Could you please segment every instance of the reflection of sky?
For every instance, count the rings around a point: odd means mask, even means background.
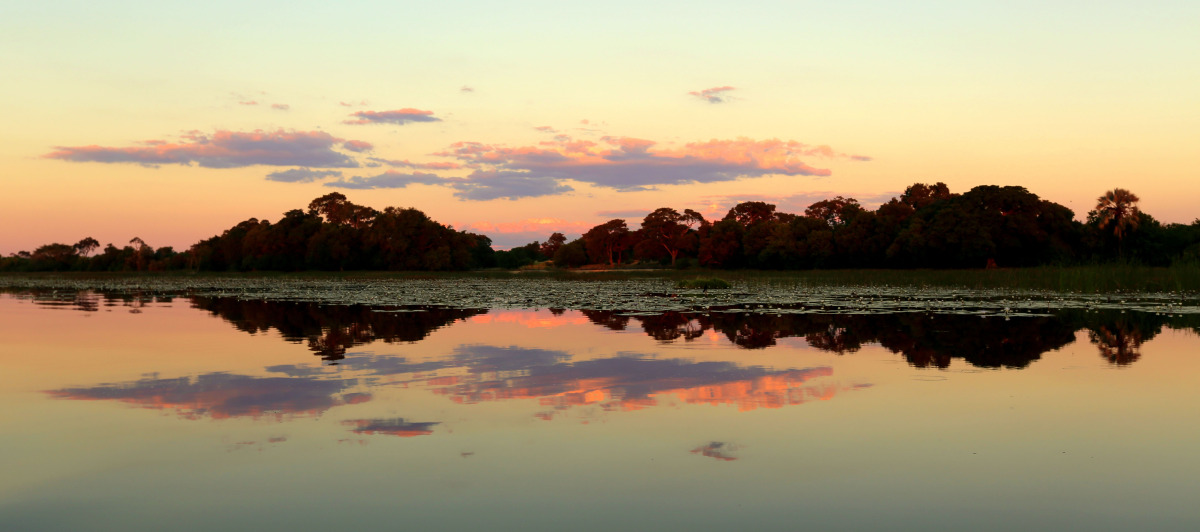
[[[352,520],[388,527],[398,511],[416,516],[432,528],[552,528],[576,518],[599,529],[734,528],[747,522],[810,523],[816,528],[969,529],[988,517],[993,529],[1042,528],[1134,529],[1150,521],[1178,531],[1196,529],[1195,511],[1186,495],[1200,472],[1193,457],[1200,433],[1185,421],[1200,415],[1194,379],[1200,369],[1194,334],[1168,330],[1141,343],[1138,361],[1118,368],[1099,356],[1086,333],[1020,371],[986,371],[961,363],[943,371],[914,368],[887,348],[869,343],[848,355],[785,344],[762,350],[737,349],[726,340],[659,343],[635,325],[620,333],[589,323],[530,329],[515,321],[460,321],[417,342],[362,344],[337,366],[322,365],[304,346],[285,342],[273,334],[247,335],[179,303],[129,312],[26,312],[0,297],[0,335],[21,348],[0,350],[5,370],[0,376],[0,530],[154,529],[167,516],[183,516],[194,530],[227,529],[232,521],[296,529],[326,528]],[[762,408],[798,397],[813,400],[803,407]],[[867,393],[840,393],[867,381],[877,386]],[[141,407],[164,409],[173,415],[154,415]],[[234,516],[208,511],[232,506]]]
[[[128,383],[102,385],[83,388],[67,388],[47,392],[53,397],[80,400],[112,400],[154,409],[174,409],[183,416],[194,419],[205,417],[216,419],[247,416],[256,418],[266,415],[316,415],[338,405],[364,402],[370,399],[370,395],[359,393],[341,394],[357,383],[353,380],[323,380],[301,377],[258,377],[221,373],[208,373],[192,378],[185,377],[168,379],[148,378]]]

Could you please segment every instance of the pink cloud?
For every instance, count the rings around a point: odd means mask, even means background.
[[[369,151],[373,149],[373,145],[369,142],[356,140],[349,140],[344,142],[342,146],[344,149],[358,153]]]
[[[281,110],[288,110],[290,109],[290,105],[286,104],[280,104],[276,103],[278,104],[272,104],[271,107],[272,109]]]
[[[720,86],[687,93],[713,104],[729,102],[730,97],[727,93],[737,88],[730,86]]]
[[[238,105],[253,106],[259,105],[257,101],[250,100],[252,101],[240,101]]]
[[[351,114],[356,119],[350,119],[343,122],[347,124],[362,124],[385,123],[400,125],[406,124],[412,122],[431,122],[440,121],[441,119],[433,116],[432,111],[409,108],[386,111],[361,111]]]
[[[321,168],[347,168],[360,166],[357,161],[333,148],[344,141],[322,131],[292,131],[280,129],[275,131],[256,130],[251,132],[217,130],[210,136],[197,131],[186,132],[178,142],[158,141],[144,142],[137,146],[121,147],[86,146],[60,147],[42,157],[75,162],[132,163],[147,165],[170,164],[190,165],[194,163],[207,168],[229,168],[259,165],[286,166],[301,166]]]
[[[468,180],[480,180],[493,175],[519,175],[530,178],[568,179],[621,190],[643,190],[658,185],[716,182],[768,175],[829,176],[832,172],[828,169],[811,166],[804,159],[816,158],[858,160],[863,158],[836,152],[831,147],[776,139],[756,140],[745,138],[689,143],[679,147],[661,147],[654,141],[629,137],[607,136],[598,142],[561,137],[531,146],[511,147],[470,142],[454,143],[448,150],[435,154],[460,160],[465,167],[477,170]]]

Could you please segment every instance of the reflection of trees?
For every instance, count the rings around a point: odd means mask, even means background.
[[[1112,328],[1103,325],[1088,332],[1089,340],[1098,347],[1102,357],[1106,358],[1111,363],[1119,365],[1127,365],[1137,360],[1141,356],[1140,347],[1143,342],[1141,332],[1135,329],[1127,330],[1119,325]]]
[[[69,290],[39,289],[24,289],[18,290],[0,289],[0,293],[8,293],[19,299],[29,299],[36,305],[51,308],[63,308],[88,312],[97,312],[102,305],[106,307],[123,306],[129,307],[135,312],[146,305],[154,303],[169,303],[174,299],[169,295],[136,291],[114,292],[101,292],[89,290],[73,291]]]
[[[666,342],[678,339],[691,340],[701,336],[706,328],[691,316],[678,312],[672,311],[653,316],[646,316],[639,318],[645,331],[652,337],[660,341]]]
[[[631,317],[620,315],[614,311],[592,310],[584,309],[580,311],[591,321],[596,324],[612,330],[621,331],[625,329]]]
[[[437,308],[406,309],[400,312],[382,311],[358,305],[335,306],[301,302],[250,301],[231,298],[194,297],[191,302],[194,307],[205,310],[228,321],[238,329],[252,334],[275,329],[287,340],[295,342],[307,342],[309,349],[320,355],[322,359],[334,361],[343,359],[347,350],[356,346],[378,341],[388,342],[415,342],[423,339],[432,331],[468,317],[486,313],[486,310],[472,310]]]
[[[1075,324],[1055,317],[1026,317],[1009,320],[962,315],[933,315],[916,313],[861,315],[805,314],[782,314],[739,312],[712,312],[708,313],[667,313],[656,316],[634,316],[650,336],[665,342],[697,338],[710,329],[722,333],[734,344],[742,348],[756,349],[774,346],[779,338],[802,337],[814,348],[840,354],[854,353],[865,343],[877,343],[905,357],[910,364],[919,367],[948,367],[952,358],[960,358],[978,367],[1024,367],[1047,351],[1059,348],[1074,340]],[[607,312],[601,315],[589,315],[592,321],[609,327],[617,312]],[[679,329],[686,324],[686,335]]]
[[[1129,365],[1141,357],[1140,349],[1142,344],[1158,335],[1168,320],[1164,316],[1145,313],[1123,313],[1111,311],[1084,314],[1086,320],[1083,326],[1088,329],[1088,338],[1098,349],[1102,357],[1116,365]],[[1185,326],[1181,323],[1176,326]]]

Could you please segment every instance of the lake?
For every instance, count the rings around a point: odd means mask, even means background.
[[[1076,294],[738,285],[730,292],[680,291],[667,284],[384,280],[351,282],[194,282],[187,286],[137,281],[36,283],[0,292],[0,530],[327,530],[332,528],[538,530],[1011,530],[1015,529],[1200,530],[1200,333],[1200,308],[1194,296],[1175,294]]]

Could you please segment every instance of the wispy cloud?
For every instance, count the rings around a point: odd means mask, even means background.
[[[285,110],[285,111],[290,109],[290,105],[286,104],[275,103],[277,104],[271,104],[271,108],[277,110]]]
[[[403,437],[411,437],[432,434],[434,428],[439,422],[409,422],[402,418],[393,418],[391,419],[359,419],[343,421],[343,424],[356,426],[352,431],[359,434],[382,434]]]
[[[687,94],[689,94],[713,104],[724,103],[731,99],[729,92],[737,89],[732,86],[720,86],[696,91],[692,91]]]
[[[483,201],[497,199],[505,199],[514,200],[522,198],[562,194],[573,191],[573,187],[560,183],[555,177],[534,175],[521,172],[475,172],[465,179],[455,182],[452,186],[457,189],[455,196],[463,199]]]
[[[258,105],[258,101],[248,100],[246,101],[238,101],[239,105],[250,106],[254,106]]]
[[[725,461],[733,461],[738,458],[733,454],[739,447],[725,442],[719,442],[715,441],[691,450],[690,452],[696,454]]]
[[[475,92],[475,89],[472,87],[463,85],[460,89],[460,92],[469,93]]]
[[[359,176],[350,177],[324,183],[326,187],[353,189],[374,189],[403,188],[413,184],[438,185],[446,184],[447,178],[443,178],[431,173],[424,173],[420,172],[406,173],[389,170],[381,174],[367,177]]]
[[[401,125],[413,122],[433,122],[442,120],[434,116],[432,111],[409,108],[402,109],[385,111],[360,111],[352,114],[353,119],[344,120],[345,124],[367,124],[384,123]]]
[[[335,170],[314,170],[307,168],[298,168],[294,169],[284,170],[269,173],[266,178],[268,180],[282,182],[302,183],[315,181],[333,177],[340,177],[343,172]]]
[[[328,187],[354,189],[370,189],[403,188],[413,184],[438,185],[447,186],[456,190],[454,195],[462,199],[473,200],[516,199],[565,193],[574,190],[568,185],[561,184],[552,178],[510,172],[487,174],[475,173],[470,177],[441,177],[435,174],[422,172],[407,173],[389,170],[382,174],[368,177],[354,177],[323,183]]]
[[[183,417],[193,419],[208,417],[216,419],[236,417],[250,417],[292,415],[317,415],[335,406],[370,400],[370,394],[342,394],[356,384],[356,380],[271,377],[260,377],[223,373],[207,373],[198,376],[166,379],[148,378],[132,382],[99,385],[86,388],[72,388],[48,391],[49,395],[56,398],[80,400],[111,400],[153,409],[175,410]]]
[[[364,152],[372,150],[374,146],[370,142],[355,140],[348,140],[341,145],[344,149],[358,153]]]
[[[280,129],[275,131],[262,131],[242,132],[218,130],[210,136],[196,131],[190,132],[174,142],[158,140],[144,142],[137,146],[119,147],[88,146],[60,147],[42,157],[77,162],[128,163],[148,165],[173,164],[189,165],[194,163],[207,168],[232,168],[258,165],[315,167],[320,168],[345,168],[360,167],[359,163],[347,155],[333,149],[345,141],[322,131],[292,131]]]
[[[562,138],[532,146],[511,147],[462,141],[435,155],[457,158],[465,167],[477,169],[467,180],[479,189],[489,188],[490,179],[500,176],[508,180],[537,185],[543,193],[554,193],[548,183],[567,179],[625,191],[644,190],[652,186],[716,182],[768,175],[811,176],[829,176],[832,170],[812,166],[804,161],[811,158],[857,160],[863,157],[840,153],[827,146],[813,146],[794,141],[738,139],[689,143],[677,148],[661,147],[655,141],[626,137],[602,137],[600,142]],[[489,196],[481,193],[464,197],[474,199]]]
[[[442,161],[423,163],[417,163],[402,159],[390,159],[374,157],[368,157],[367,160],[374,162],[388,165],[393,167],[419,169],[424,170],[450,170],[462,168],[462,164],[450,161]]]

